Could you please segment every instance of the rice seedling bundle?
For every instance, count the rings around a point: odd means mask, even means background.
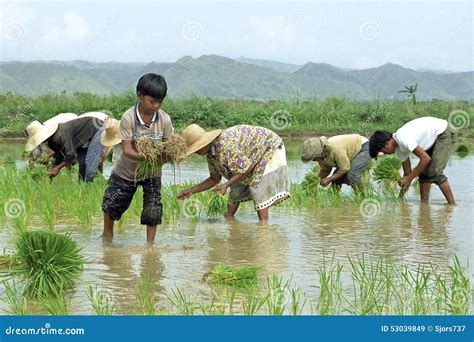
[[[314,169],[309,171],[305,174],[304,178],[301,182],[301,186],[306,193],[312,193],[316,191],[318,187],[320,182],[320,178],[317,175],[318,169]]]
[[[208,203],[205,209],[206,213],[209,217],[214,217],[221,216],[225,215],[225,214],[227,210],[227,202],[224,197],[220,194],[216,192],[212,192]]]
[[[183,137],[178,134],[174,134],[166,141],[153,140],[145,136],[138,139],[136,143],[136,148],[139,156],[144,159],[137,162],[136,177],[141,178],[148,177],[156,173],[160,169],[163,164],[162,160],[163,156],[166,160],[174,165],[181,163],[186,157],[187,146]]]
[[[392,157],[383,157],[378,163],[374,170],[374,179],[380,184],[389,189],[394,189],[395,187],[402,178],[399,172],[402,165],[400,160],[396,157]]]
[[[215,284],[233,286],[243,288],[252,286],[257,285],[257,272],[259,268],[254,266],[246,266],[238,268],[234,268],[224,263],[220,263],[215,266],[213,270],[209,272],[204,275],[204,279],[210,284]]]
[[[38,181],[42,180],[43,179],[48,179],[49,175],[47,168],[42,165],[38,166],[33,166],[30,168],[28,173],[33,180]]]
[[[49,231],[42,230],[40,231],[26,231],[21,233],[16,244],[16,255],[18,262],[18,266],[13,268],[10,273],[14,275],[20,276],[25,288],[25,293],[32,298],[40,298],[55,297],[74,287],[75,281],[80,272],[82,271],[84,260],[81,254],[81,249],[69,234],[64,235]]]

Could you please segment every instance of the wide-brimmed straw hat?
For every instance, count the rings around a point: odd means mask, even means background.
[[[64,123],[72,120],[77,118],[78,117],[76,114],[72,113],[61,113],[43,122],[43,125],[56,124]]]
[[[114,146],[122,142],[119,132],[120,125],[120,121],[110,117],[105,121],[104,125],[105,129],[101,134],[100,139],[100,141],[102,145],[107,147],[112,146]]]
[[[25,147],[25,151],[32,151],[38,146],[50,137],[55,133],[57,129],[59,124],[55,123],[50,124],[46,125],[43,125],[37,121],[33,121],[26,127],[26,131],[28,135],[28,140]]]
[[[108,118],[109,118],[109,115],[105,113],[101,112],[88,112],[83,114],[82,114],[78,116],[78,118],[89,117],[97,118],[98,119],[104,121]]]
[[[201,149],[210,143],[214,140],[220,135],[222,131],[221,129],[213,130],[209,132],[206,131],[197,124],[193,124],[188,126],[182,131],[182,135],[185,140],[187,145],[187,149],[186,156],[188,156],[193,153]]]
[[[301,160],[304,162],[308,162],[312,160],[317,157],[321,157],[324,155],[326,143],[327,143],[327,138],[324,136],[320,136],[322,137],[310,138],[304,141],[302,149]]]

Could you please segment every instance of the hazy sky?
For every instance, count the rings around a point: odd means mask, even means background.
[[[249,1],[183,1],[179,2],[151,1],[138,2],[120,1],[105,1],[98,4],[90,1],[1,1],[1,60],[75,60],[133,62],[172,62],[185,55],[196,57],[205,54],[217,54],[233,58],[241,56],[300,64],[310,61],[327,63],[346,68],[368,68],[391,62],[415,69],[424,68],[462,71],[473,70],[473,14],[471,1],[460,2],[412,1],[331,2]]]

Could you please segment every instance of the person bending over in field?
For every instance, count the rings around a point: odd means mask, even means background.
[[[449,124],[446,120],[430,117],[421,117],[405,124],[394,133],[380,130],[375,132],[370,139],[370,154],[372,158],[376,158],[380,152],[387,154],[396,154],[402,162],[404,175],[400,182],[401,187],[406,191],[414,179],[418,176],[420,185],[420,197],[422,202],[428,202],[431,186],[434,182],[438,186],[449,204],[455,204],[454,196],[447,178],[444,174],[444,170],[446,166],[454,145],[457,139],[457,133]],[[416,167],[412,169],[409,157],[412,152],[419,158],[419,162]]]
[[[197,185],[185,190],[178,194],[177,198],[183,200],[196,193],[204,191],[214,187],[214,191],[224,195],[230,188],[228,208],[226,216],[230,218],[234,216],[241,202],[253,200],[259,220],[265,223],[268,219],[268,208],[290,197],[285,148],[281,138],[274,132],[263,127],[244,125],[235,126],[222,130],[215,130],[207,132],[198,125],[194,124],[185,128],[182,133],[187,145],[187,155],[194,153],[202,156],[206,156],[210,175],[207,179]],[[219,184],[223,176],[227,181],[222,184]]]
[[[361,135],[355,134],[340,135],[327,138],[324,136],[305,140],[303,144],[301,159],[304,162],[314,161],[318,163],[320,167],[319,176],[321,185],[325,187],[331,184],[338,190],[344,184],[352,186],[355,189],[363,190],[361,179],[371,160],[369,152],[369,140]],[[334,173],[331,173],[334,167]]]

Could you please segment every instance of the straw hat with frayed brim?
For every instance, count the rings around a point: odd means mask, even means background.
[[[325,152],[325,147],[327,143],[327,138],[324,136],[320,136],[322,137],[312,138],[305,140],[303,144],[301,158],[302,162],[308,162],[312,160],[317,157],[323,157]]]
[[[188,156],[193,153],[201,149],[212,142],[214,140],[222,133],[222,129],[213,130],[209,132],[206,131],[197,124],[193,124],[188,126],[182,131],[182,135],[187,145],[187,149],[186,156]]]
[[[105,121],[104,125],[105,129],[101,134],[100,141],[102,145],[106,147],[118,145],[122,141],[120,137],[119,131],[120,125],[120,121],[117,120],[113,118],[109,118]]]
[[[26,127],[26,131],[28,135],[28,140],[25,147],[25,151],[32,151],[38,146],[45,141],[55,133],[57,129],[59,124],[53,124],[43,125],[37,121],[34,121]]]

